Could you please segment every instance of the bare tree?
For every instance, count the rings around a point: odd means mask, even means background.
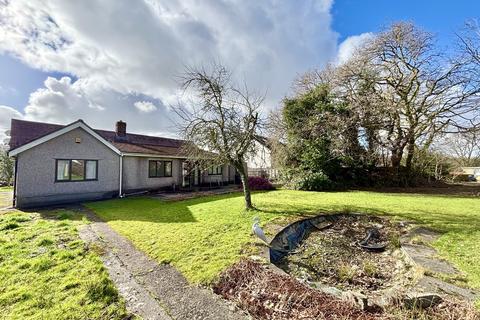
[[[451,157],[453,161],[457,167],[470,166],[476,166],[480,165],[480,132],[476,131],[468,131],[460,133],[453,134],[449,134],[443,139],[442,144],[442,151]]]
[[[382,112],[381,123],[382,133],[380,137],[384,145],[390,150],[392,167],[399,168],[406,150],[405,167],[410,170],[416,150],[421,148],[428,149],[434,139],[444,132],[467,130],[476,124],[478,113],[478,95],[480,88],[474,75],[477,69],[470,58],[459,54],[451,59],[435,49],[433,36],[409,23],[397,23],[375,37],[363,47],[351,62],[361,66],[360,68],[350,68],[351,76],[369,86],[367,92],[370,97],[358,105],[377,105],[372,109]],[[358,81],[357,86],[350,89],[359,92]]]
[[[235,85],[230,72],[223,66],[216,64],[209,70],[203,68],[188,68],[181,78],[181,85],[185,92],[193,92],[195,100],[191,107],[181,106],[174,108],[181,121],[181,130],[184,137],[189,143],[185,147],[190,159],[204,168],[213,164],[230,164],[237,170],[242,181],[245,200],[245,207],[249,209],[253,208],[248,181],[248,174],[245,161],[250,153],[254,151],[255,146],[253,142],[260,125],[259,110],[265,97],[251,93],[245,84],[241,88]]]

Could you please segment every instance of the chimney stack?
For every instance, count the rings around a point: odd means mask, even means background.
[[[115,133],[116,131],[116,136],[119,138],[125,138],[126,136],[126,126],[127,124],[121,120],[116,122],[116,128]]]

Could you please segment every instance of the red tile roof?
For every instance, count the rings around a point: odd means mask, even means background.
[[[93,129],[97,133],[116,147],[121,151],[127,153],[138,153],[167,156],[184,157],[185,155],[181,148],[185,141],[183,140],[127,133],[126,138],[119,139],[114,131],[99,130]],[[47,123],[37,122],[12,119],[11,125],[10,151],[51,133],[66,126],[64,125],[53,124]]]

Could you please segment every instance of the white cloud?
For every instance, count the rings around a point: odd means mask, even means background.
[[[148,101],[138,101],[134,103],[134,106],[141,112],[145,113],[149,113],[157,110],[157,107],[152,103]]]
[[[146,0],[133,2],[129,0],[79,1],[49,0],[17,0],[3,3],[0,7],[0,52],[12,55],[34,68],[46,71],[56,71],[73,75],[79,80],[73,81],[70,76],[59,79],[47,78],[43,87],[31,93],[28,104],[21,113],[9,107],[0,107],[0,128],[8,128],[11,117],[65,124],[81,118],[94,128],[113,129],[115,120],[122,119],[128,123],[127,131],[175,136],[174,114],[167,106],[181,100],[177,80],[186,66],[210,65],[213,61],[223,63],[235,73],[238,81],[245,81],[252,90],[266,93],[266,108],[276,107],[284,96],[289,93],[293,79],[299,74],[315,67],[321,67],[336,58],[338,34],[331,29],[331,14],[332,0],[267,0],[261,1],[227,0]],[[348,46],[347,40],[342,44],[340,56],[344,56]]]
[[[44,81],[44,86],[31,93],[28,104],[22,113],[10,107],[0,106],[0,130],[7,130],[10,126],[10,119],[14,118],[63,124],[67,124],[81,118],[96,129],[114,130],[116,120],[123,120],[127,122],[127,131],[134,133],[151,133],[160,131],[169,132],[168,136],[174,136],[178,134],[174,126],[175,114],[159,103],[153,107],[160,111],[158,115],[152,116],[152,113],[139,113],[136,108],[131,107],[139,97],[132,95],[123,95],[102,85],[98,82],[82,79],[73,83],[69,77],[58,79],[49,77]],[[149,102],[141,102],[148,107]]]
[[[0,96],[17,95],[18,93],[18,91],[14,88],[7,86],[0,86]]]
[[[233,69],[240,81],[245,80],[251,88],[268,93],[266,102],[270,107],[275,106],[288,91],[295,76],[313,67],[320,67],[335,57],[337,34],[331,30],[331,13],[332,0],[281,1],[277,0],[254,1],[234,0],[230,1],[210,0],[149,0],[133,2],[129,0],[81,1],[46,0],[16,0],[0,7],[0,51],[11,53],[33,67],[45,70],[70,73],[81,79],[100,83],[105,87],[123,94],[139,93],[164,101],[176,95],[178,86],[175,80],[187,65],[208,64],[212,61],[220,61]]]
[[[23,115],[15,109],[8,106],[0,105],[0,145],[4,143],[8,136],[6,131],[10,130],[10,122],[12,118],[21,119],[23,118]]]
[[[369,32],[367,33],[363,33],[359,35],[351,36],[345,39],[339,46],[339,47],[336,59],[336,64],[341,64],[345,63],[348,59],[352,57],[356,50],[360,47],[367,41],[373,38],[374,34]]]

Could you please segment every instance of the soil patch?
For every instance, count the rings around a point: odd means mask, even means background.
[[[406,232],[403,227],[384,218],[362,215],[338,215],[326,229],[312,232],[301,242],[299,246],[278,262],[276,265],[296,278],[313,286],[334,286],[342,290],[352,290],[371,296],[384,290],[396,287],[407,287],[413,279],[413,275],[410,271],[411,267],[405,260],[399,248],[401,235]],[[368,240],[369,244],[378,244],[387,246],[380,253],[364,249],[360,244],[372,229],[376,234],[376,238]]]

